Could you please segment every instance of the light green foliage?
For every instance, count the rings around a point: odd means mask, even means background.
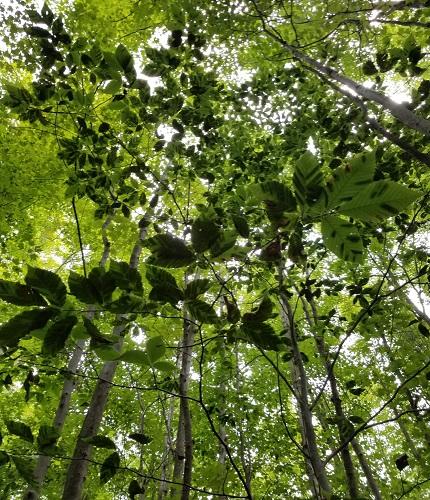
[[[1,61],[0,192],[0,408],[1,412],[0,486],[4,499],[22,495],[34,482],[35,455],[53,456],[41,493],[47,498],[60,498],[64,476],[104,362],[112,361],[116,371],[99,429],[83,440],[92,446],[85,498],[170,498],[170,485],[161,496],[162,474],[171,482],[180,409],[186,400],[191,412],[193,458],[191,498],[230,495],[251,498],[311,498],[300,410],[309,403],[316,443],[335,499],[350,497],[341,454],[329,455],[355,433],[384,498],[427,498],[429,489],[428,352],[429,318],[412,297],[419,295],[428,308],[429,138],[396,119],[380,103],[353,96],[334,77],[334,70],[382,93],[405,88],[411,97],[408,107],[419,118],[429,118],[428,9],[424,3],[374,4],[368,1],[342,2],[206,2],[186,0],[130,1],[47,2],[40,11],[28,4],[0,8],[4,36]],[[74,388],[63,429],[53,424],[64,382],[73,379]],[[349,448],[359,481],[359,498],[373,498],[359,459]],[[67,369],[77,343],[82,356],[77,375]],[[287,46],[291,44],[324,67],[292,57]],[[307,378],[308,402],[299,402],[302,378]],[[334,375],[343,414],[338,409],[329,375]],[[182,344],[184,331],[194,336],[190,346]],[[181,373],[182,362],[191,364],[188,377]]]

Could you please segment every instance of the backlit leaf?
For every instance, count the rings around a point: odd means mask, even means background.
[[[28,286],[42,294],[52,304],[60,307],[64,305],[66,298],[67,291],[66,287],[58,275],[50,271],[30,266],[28,266],[28,271],[25,280]]]

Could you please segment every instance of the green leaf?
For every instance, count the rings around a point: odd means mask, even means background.
[[[191,238],[192,244],[197,253],[201,253],[207,250],[216,242],[219,237],[220,232],[219,228],[216,223],[212,220],[206,217],[201,216],[195,219],[192,225],[191,232]]]
[[[197,279],[187,283],[184,294],[185,299],[189,300],[190,299],[194,299],[203,294],[209,290],[211,286],[210,280],[206,279]]]
[[[36,26],[31,26],[25,30],[28,35],[33,37],[40,38],[49,38],[51,35],[49,31],[43,28]]]
[[[61,307],[64,305],[66,299],[67,291],[66,287],[58,275],[50,271],[30,266],[28,266],[28,271],[25,280],[28,286],[42,294],[52,304]]]
[[[122,81],[120,80],[111,80],[102,88],[102,92],[106,94],[113,95],[117,94],[121,89],[122,87]]]
[[[171,373],[175,371],[177,366],[173,363],[169,361],[164,360],[155,361],[152,365],[153,368],[167,373]]]
[[[381,180],[372,183],[360,191],[351,201],[347,202],[340,207],[339,212],[350,217],[367,221],[378,221],[393,216],[409,206],[414,201],[420,197],[421,193],[412,190],[404,186],[388,180]]]
[[[117,314],[125,314],[133,312],[139,313],[145,308],[145,304],[142,298],[131,293],[124,294],[118,299],[110,303],[105,305],[105,308],[110,311]]]
[[[167,302],[175,306],[179,301],[183,300],[183,293],[179,288],[175,288],[168,284],[161,284],[161,285],[153,287],[149,295],[149,299],[152,301],[161,302],[163,303]]]
[[[248,223],[246,218],[242,215],[233,215],[232,217],[234,225],[236,229],[240,236],[247,238],[249,237],[250,231]]]
[[[42,5],[41,13],[42,17],[47,25],[51,25],[54,19],[54,14],[50,8],[47,2],[44,2],[43,7]]]
[[[101,466],[100,471],[100,483],[105,484],[115,475],[120,464],[120,457],[118,453],[114,452],[106,458]]]
[[[0,451],[0,466],[7,464],[10,460],[9,456],[6,452],[2,451]]]
[[[156,336],[154,337],[150,337],[146,342],[146,351],[149,359],[151,363],[153,363],[161,358],[165,354],[166,350],[165,344],[163,338],[160,336]]]
[[[34,470],[35,462],[31,459],[27,459],[16,456],[12,456],[12,459],[15,465],[17,471],[22,478],[31,485],[35,484],[34,483]]]
[[[273,317],[272,311],[273,307],[273,303],[271,301],[268,297],[264,297],[262,301],[258,307],[250,313],[243,314],[243,321],[247,323],[261,323]]]
[[[114,342],[110,339],[109,339],[102,335],[100,331],[92,321],[84,317],[83,322],[85,328],[88,334],[91,338],[90,344],[92,348],[95,348],[103,346],[111,346]]]
[[[187,266],[194,262],[194,254],[186,245],[182,240],[167,234],[159,234],[145,241],[145,246],[152,251],[151,262],[152,264],[164,267],[170,267],[174,268]]]
[[[70,336],[75,340],[88,339],[89,335],[86,328],[85,327],[82,322],[78,322],[73,328],[71,333]]]
[[[418,329],[421,334],[425,337],[430,337],[430,332],[426,326],[421,323],[418,324]]]
[[[272,326],[266,323],[254,322],[244,322],[240,330],[243,335],[243,339],[252,343],[263,349],[279,351],[284,342],[279,335],[276,334]]]
[[[362,191],[364,187],[368,186],[372,182],[375,171],[375,156],[374,152],[366,152],[355,156],[344,166],[338,167],[335,171],[331,180],[328,182],[326,190],[327,194],[327,208],[331,208],[336,207],[345,202],[351,201],[353,197]]]
[[[112,345],[95,345],[90,342],[90,346],[97,356],[103,361],[113,361],[118,359],[118,350]]]
[[[53,315],[55,311],[52,309],[35,309],[20,313],[5,323],[0,326],[0,346],[8,346],[12,347],[18,344],[19,340],[34,330],[44,327],[47,322]]]
[[[133,66],[133,60],[131,55],[128,50],[124,45],[120,44],[119,44],[115,52],[115,56],[118,62],[124,71],[125,72],[129,72]]]
[[[37,291],[33,290],[28,286],[2,279],[0,279],[0,299],[1,299],[9,303],[21,306],[30,306],[28,305],[44,306],[48,304],[45,300]]]
[[[77,322],[77,317],[73,315],[68,316],[58,320],[50,326],[46,334],[43,342],[42,351],[43,355],[54,355],[61,351],[65,346],[65,344],[74,326]]]
[[[237,238],[236,231],[232,230],[228,230],[221,233],[221,234],[211,247],[211,256],[214,258],[224,256],[229,250],[233,248],[236,242]]]
[[[219,319],[213,307],[205,302],[198,299],[194,299],[186,302],[186,306],[190,314],[192,319],[196,321],[209,324],[213,324],[218,323]]]
[[[164,302],[168,302],[174,305],[184,299],[184,295],[181,289],[177,285],[175,278],[169,273],[163,269],[152,266],[148,266],[146,274],[146,277],[153,287],[150,293],[149,298],[150,300]]]
[[[285,211],[290,212],[294,212],[296,207],[296,201],[290,189],[278,181],[268,181],[259,184],[255,184],[248,187],[247,192],[252,201],[256,202],[260,202],[264,201],[268,207],[272,207],[273,211],[281,212]]]
[[[138,350],[131,350],[124,352],[122,355],[117,358],[118,360],[136,364],[144,366],[150,366],[150,362],[148,354],[144,351]]]
[[[364,423],[364,421],[362,417],[353,415],[354,416],[350,416],[349,419],[352,423],[356,424],[360,424]]]
[[[316,202],[318,199],[322,190],[322,186],[321,186],[323,178],[320,165],[317,159],[307,150],[299,159],[296,163],[293,175],[293,182],[295,190],[295,194],[297,199],[301,205],[310,205]]]
[[[375,65],[371,60],[367,60],[362,66],[363,74],[367,76],[370,76],[378,73],[378,70]]]
[[[38,451],[43,451],[47,448],[53,447],[59,437],[59,434],[58,430],[51,426],[45,425],[40,425],[39,432],[37,438]]]
[[[19,421],[7,420],[5,423],[8,430],[11,434],[18,436],[23,439],[33,444],[34,438],[31,429],[29,426]]]
[[[147,266],[146,277],[149,282],[152,286],[156,286],[162,284],[166,284],[170,285],[175,288],[178,288],[175,278],[167,271],[163,269],[159,268],[155,266]]]
[[[132,292],[138,295],[142,295],[143,291],[142,280],[140,273],[136,269],[130,268],[130,266],[127,262],[119,261],[111,261],[110,264],[109,272],[114,281],[116,286],[122,290]]]
[[[409,462],[407,453],[403,454],[395,460],[395,463],[398,470],[401,471],[411,464],[409,464]]]
[[[351,223],[345,220],[335,216],[327,216],[321,220],[321,230],[325,246],[336,255],[342,259],[348,261],[355,263],[363,263],[363,243],[357,228]]]
[[[103,303],[110,301],[112,294],[116,287],[116,283],[114,277],[110,271],[108,272],[102,267],[95,267],[89,272],[88,279],[101,298]]]
[[[89,279],[76,273],[72,271],[69,276],[68,282],[70,293],[76,297],[80,301],[87,304],[92,304],[103,303],[101,295],[94,286]]]
[[[140,486],[137,480],[132,480],[129,484],[128,491],[129,497],[130,495],[131,500],[134,500],[136,495],[145,493],[145,488]]]
[[[98,448],[115,449],[116,449],[116,445],[115,444],[111,439],[106,436],[98,435],[90,437],[84,438],[82,440],[87,443]]]
[[[129,438],[134,440],[141,444],[149,444],[151,441],[152,443],[152,438],[142,433],[133,433],[128,435]]]

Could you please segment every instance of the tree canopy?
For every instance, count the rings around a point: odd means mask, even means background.
[[[14,0],[0,7],[2,26],[0,74],[0,245],[0,490],[4,499],[268,499],[421,499],[430,496],[429,222],[430,144],[430,1],[395,1],[193,0],[59,0],[42,3]]]

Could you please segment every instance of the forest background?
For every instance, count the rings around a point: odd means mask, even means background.
[[[36,4],[22,0],[2,3],[0,165],[0,429],[0,490],[3,499],[153,499],[224,498],[273,499],[424,499],[430,495],[429,224],[430,1],[374,2],[370,1],[194,0],[62,0]]]

